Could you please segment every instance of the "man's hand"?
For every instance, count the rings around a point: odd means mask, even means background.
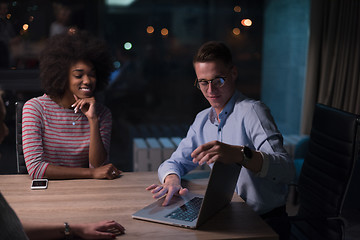
[[[187,188],[182,188],[180,181],[180,178],[175,174],[169,174],[165,179],[164,184],[161,185],[153,184],[145,189],[152,192],[151,193],[153,194],[153,198],[157,199],[165,195],[166,194],[165,200],[164,201],[162,205],[166,207],[169,203],[174,194],[184,195],[187,194],[188,190]]]
[[[217,141],[212,141],[202,145],[197,148],[192,152],[191,157],[193,158],[193,162],[202,165],[206,163],[209,164],[213,163],[216,161],[220,161],[224,163],[241,163],[243,160],[243,155],[241,151],[242,147],[240,146],[236,146],[227,144]]]

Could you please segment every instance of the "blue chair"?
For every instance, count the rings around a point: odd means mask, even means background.
[[[297,183],[299,178],[304,160],[305,157],[308,150],[308,148],[310,137],[308,136],[306,136],[300,140],[296,145],[294,151],[294,162],[296,173],[295,182]]]

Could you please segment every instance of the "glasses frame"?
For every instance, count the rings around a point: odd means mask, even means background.
[[[201,82],[207,82],[207,86],[206,90],[208,87],[210,82],[211,84],[214,80],[219,79],[223,79],[224,81],[222,85],[217,88],[219,88],[223,87],[226,82],[226,78],[228,77],[216,77],[216,78],[209,80],[204,80],[200,81]],[[195,86],[199,89],[201,90],[200,84],[199,84],[199,80],[196,78],[194,83],[194,87]]]

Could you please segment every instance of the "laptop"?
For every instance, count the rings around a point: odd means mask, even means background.
[[[136,212],[131,216],[136,219],[155,222],[193,229],[197,228],[216,213],[225,207],[231,202],[239,175],[241,166],[237,164],[226,164],[219,162],[215,162],[210,175],[205,195],[195,194],[189,191],[185,196],[180,196],[174,195],[167,207],[161,205],[164,200],[164,197]]]

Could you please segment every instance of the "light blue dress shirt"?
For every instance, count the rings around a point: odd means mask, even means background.
[[[260,102],[246,97],[236,90],[232,97],[219,115],[220,122],[218,122],[214,108],[210,107],[202,111],[196,116],[195,120],[189,129],[186,137],[182,140],[177,149],[170,158],[161,164],[158,170],[158,175],[161,182],[164,182],[165,177],[169,174],[173,173],[181,177],[198,166],[192,162],[191,153],[199,146],[205,143],[215,140],[232,145],[245,145],[256,151],[260,151],[264,159],[262,168],[260,172],[256,174],[247,169],[242,167],[235,190],[238,195],[259,214],[266,213],[277,207],[285,205],[288,191],[288,184],[294,179],[295,173],[294,164],[283,147],[283,139],[281,134],[277,128],[267,106]]]

